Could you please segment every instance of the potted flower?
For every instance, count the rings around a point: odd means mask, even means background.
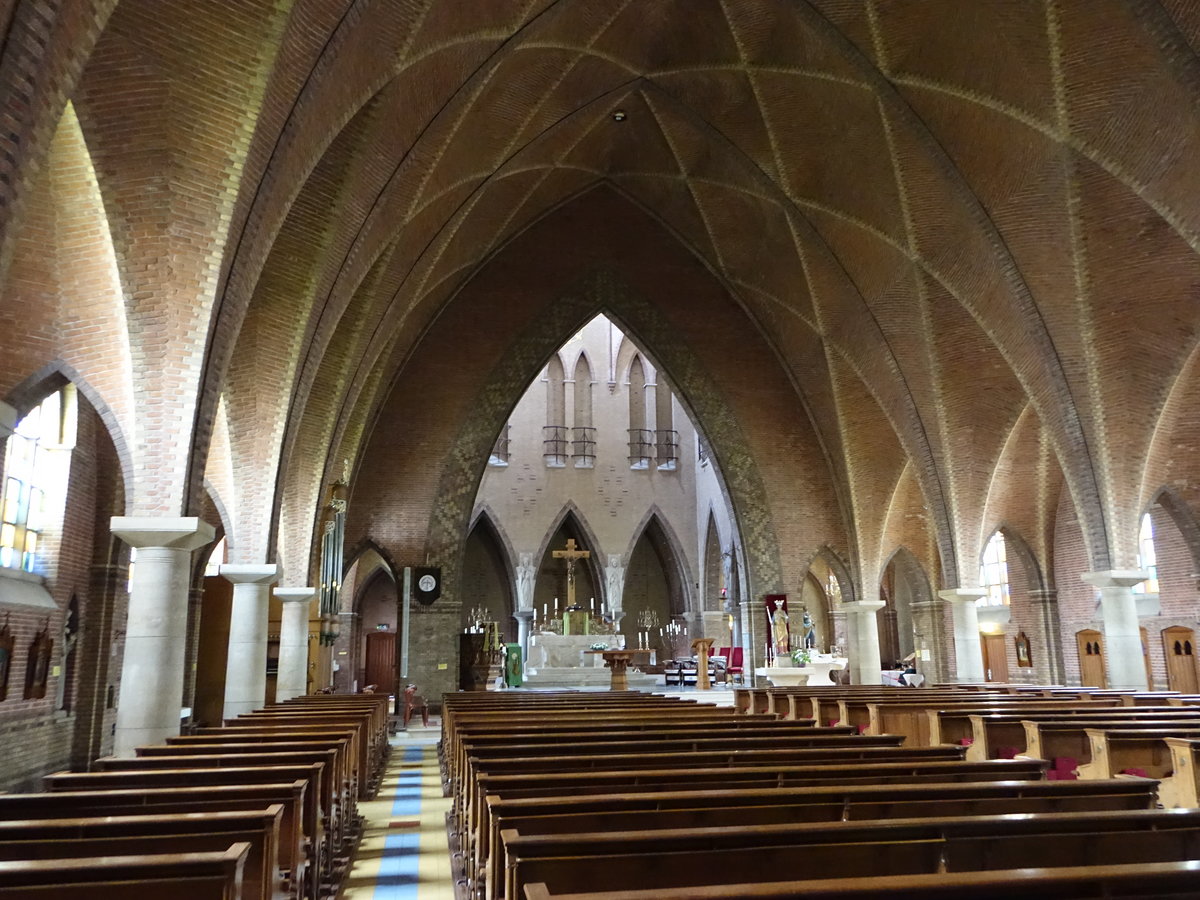
[[[797,667],[803,667],[808,665],[811,661],[811,652],[809,648],[798,648],[791,651],[790,655],[793,665]]]

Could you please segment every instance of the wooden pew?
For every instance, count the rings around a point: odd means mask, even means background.
[[[243,871],[242,900],[275,900],[285,895],[278,864],[280,827],[284,809],[282,805],[274,805],[258,811],[196,813],[88,818],[0,821],[0,860],[57,860],[95,857],[223,851],[235,843],[246,843],[249,848]]]
[[[543,882],[527,886],[524,900],[726,900],[732,896],[746,900],[960,900],[965,897],[980,900],[1092,900],[1099,898],[1129,898],[1133,900],[1182,900],[1195,897],[1200,865],[1193,861],[1052,868],[1027,868],[929,875],[893,875],[830,880],[760,882],[694,887],[602,892],[550,891]]]
[[[506,855],[506,898],[521,898],[525,883],[543,882],[562,890],[612,890],[701,886],[746,880],[749,873],[764,881],[781,880],[797,872],[819,872],[825,878],[976,871],[992,868],[1044,867],[1153,862],[1193,858],[1200,852],[1200,810],[1043,814],[1015,817],[957,817],[945,819],[904,819],[881,822],[840,822],[752,826],[734,831],[723,829],[689,829],[524,837],[510,830],[501,835]]]
[[[1099,779],[1116,777],[1127,773],[1160,780],[1172,774],[1174,762],[1170,747],[1165,742],[1167,738],[1200,738],[1200,720],[1191,729],[1175,727],[1167,729],[1132,729],[1114,730],[1108,725],[1087,729],[1086,733],[1090,747],[1090,761],[1079,766],[1078,774],[1081,779]]]
[[[136,748],[137,758],[158,760],[180,758],[204,768],[213,755],[240,759],[246,755],[268,755],[273,762],[314,761],[326,763],[331,783],[330,788],[336,814],[331,823],[331,833],[336,847],[343,847],[351,838],[350,826],[356,819],[357,785],[350,760],[347,741],[294,741],[288,742],[196,744],[190,743],[184,745],[168,744]],[[108,761],[102,761],[105,767],[109,767]]]
[[[323,763],[289,765],[204,768],[124,768],[84,773],[54,773],[43,778],[46,789],[51,792],[102,791],[144,788],[181,789],[192,787],[222,787],[234,785],[276,784],[282,782],[301,780],[305,781],[304,810],[301,822],[304,839],[303,847],[309,897],[319,897],[321,880],[331,871],[331,864],[326,858],[325,812],[321,798],[321,786],[325,780]],[[122,765],[139,761],[135,759],[119,761]]]
[[[1188,722],[1132,722],[1111,721],[1102,723],[1092,720],[1077,722],[1024,720],[1022,724],[1026,733],[1026,756],[1049,760],[1074,760],[1076,766],[1090,762],[1092,745],[1087,732],[1089,728],[1104,728],[1110,730],[1132,731],[1161,730],[1165,727],[1177,733],[1184,734],[1189,727]],[[1066,773],[1065,763],[1055,762],[1056,768]]]
[[[1004,782],[930,785],[829,787],[794,789],[738,790],[715,796],[713,792],[672,792],[587,798],[518,799],[489,798],[490,825],[484,850],[488,897],[501,882],[506,860],[499,834],[508,828],[526,835],[559,835],[586,832],[616,832],[635,824],[640,832],[667,828],[709,828],[736,830],[742,826],[915,818],[1033,813],[1144,810],[1154,806],[1154,790],[1151,781],[1091,782],[1064,781],[1060,782]]]
[[[369,791],[364,791],[379,774],[374,769],[367,742],[360,740],[357,730],[350,728],[340,729],[334,726],[315,725],[311,726],[264,727],[256,728],[237,727],[197,728],[191,734],[168,737],[165,744],[183,746],[226,743],[232,741],[251,741],[259,743],[286,742],[300,740],[334,741],[343,740],[348,742],[360,798],[369,795]]]
[[[971,723],[967,716],[974,714],[1031,714],[1028,719],[1044,715],[1060,715],[1064,718],[1097,710],[1122,708],[1113,706],[1114,701],[1080,701],[1076,703],[1033,700],[1028,698],[1022,701],[1010,702],[998,701],[939,703],[868,703],[870,725],[866,731],[870,734],[904,734],[908,744],[919,746],[934,746],[938,744],[962,743],[946,731],[956,722],[964,733],[970,731]]]
[[[139,855],[62,860],[0,861],[0,897],[10,900],[129,900],[131,896],[177,900],[241,900],[243,869],[250,848],[244,843],[234,843],[226,851],[198,853]]]
[[[1022,721],[1149,721],[1156,720],[1181,721],[1188,717],[1173,707],[1119,707],[1099,710],[1085,708],[1048,712],[1034,712],[1027,710],[1004,713],[979,713],[959,710],[931,711],[931,736],[941,743],[968,743],[967,759],[1004,758],[1022,753],[1026,748],[1026,736]]]
[[[1168,737],[1163,739],[1172,755],[1172,774],[1159,783],[1159,800],[1165,808],[1193,808],[1200,807],[1200,778],[1197,774],[1197,764],[1200,759],[1200,738]]]
[[[481,858],[472,851],[489,827],[487,796],[494,795],[507,798],[552,796],[564,793],[579,795],[673,790],[733,790],[747,788],[817,787],[822,785],[935,783],[998,780],[1025,780],[1040,778],[1047,763],[1039,760],[998,760],[979,763],[949,762],[876,763],[838,766],[756,766],[686,770],[672,769],[649,769],[609,772],[540,773],[533,775],[481,775],[471,795],[472,802],[465,810],[464,828],[460,832],[466,859]]]
[[[258,811],[275,805],[281,810],[278,850],[278,865],[285,882],[295,896],[299,896],[307,875],[306,847],[303,822],[308,783],[303,780],[282,783],[186,788],[160,788],[29,794],[0,794],[0,835],[7,822],[27,823],[33,820],[54,820],[87,817],[93,821],[110,818],[172,817],[181,818],[193,813],[220,814],[225,812]]]

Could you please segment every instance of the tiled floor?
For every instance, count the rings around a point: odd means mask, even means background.
[[[446,835],[445,817],[450,800],[442,796],[436,746],[441,730],[435,723],[433,727],[411,729],[395,738],[389,767],[377,799],[360,805],[366,824],[357,854],[340,896],[344,900],[455,900]]]

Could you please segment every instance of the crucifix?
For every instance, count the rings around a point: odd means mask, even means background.
[[[574,568],[577,560],[590,558],[590,551],[576,549],[574,538],[568,538],[565,550],[556,550],[552,552],[553,557],[566,560],[567,568],[567,608],[569,609],[575,606],[575,577]]]

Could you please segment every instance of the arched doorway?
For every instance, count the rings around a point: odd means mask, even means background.
[[[396,689],[397,644],[399,627],[397,586],[387,568],[380,567],[370,574],[358,594],[355,605],[359,613],[359,622],[364,638],[358,653],[357,664],[358,668],[357,681],[360,687],[373,684],[380,693],[393,693]]]

